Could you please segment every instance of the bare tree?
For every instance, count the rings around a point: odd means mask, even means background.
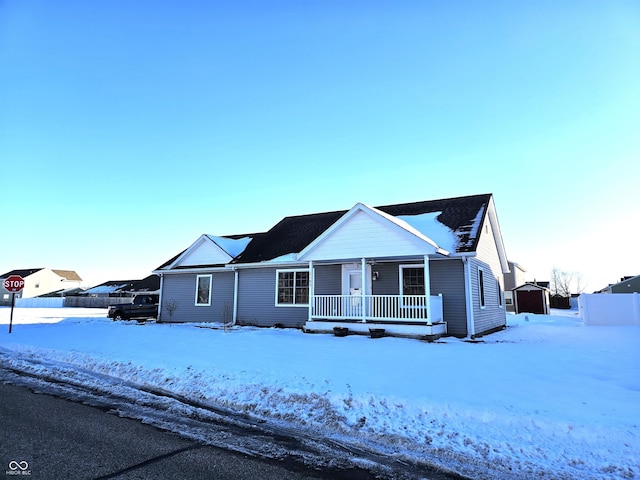
[[[556,267],[554,267],[551,272],[551,277],[550,284],[551,294],[555,296],[570,297],[572,293],[582,293],[585,289],[585,281],[581,273],[561,270]]]
[[[167,300],[163,305],[164,309],[169,313],[170,321],[171,323],[172,321],[172,317],[174,312],[177,310],[178,306],[178,302],[175,300]]]
[[[233,320],[233,316],[231,304],[229,302],[225,302],[223,308],[222,316],[223,318],[223,328],[225,332],[232,326]]]

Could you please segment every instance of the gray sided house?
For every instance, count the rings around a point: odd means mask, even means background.
[[[220,322],[246,325],[295,327],[310,332],[333,332],[337,326],[354,333],[369,333],[374,330],[390,335],[430,338],[446,335],[473,337],[503,328],[506,323],[504,299],[504,275],[509,269],[492,194],[478,195],[377,207],[357,204],[349,210],[287,217],[265,233],[227,236],[202,235],[188,248],[153,271],[161,277],[161,298],[160,321],[189,322]]]
[[[636,276],[629,276],[621,278],[620,282],[615,284],[611,284],[607,287],[598,293],[640,293],[640,275]]]

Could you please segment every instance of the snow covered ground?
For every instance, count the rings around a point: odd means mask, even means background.
[[[210,324],[165,324],[109,321],[103,309],[15,309],[13,333],[8,334],[9,308],[0,308],[0,358],[4,366],[33,372],[56,365],[57,374],[72,379],[75,370],[88,371],[142,387],[159,389],[271,422],[315,432],[409,462],[429,462],[474,478],[640,479],[640,327],[585,327],[575,311],[554,311],[555,315],[508,315],[508,328],[475,344],[449,338],[433,343],[394,338],[371,339],[363,336],[312,335],[289,329],[234,328],[225,330]]]

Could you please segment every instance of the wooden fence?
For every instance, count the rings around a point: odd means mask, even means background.
[[[75,296],[69,296],[64,298],[64,306],[67,307],[101,308],[106,308],[110,305],[126,303],[132,303],[134,297],[97,297]]]

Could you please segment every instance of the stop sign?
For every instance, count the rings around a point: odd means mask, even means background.
[[[5,279],[3,286],[6,290],[10,292],[15,293],[20,292],[24,287],[24,280],[21,276],[17,275],[12,275]]]

